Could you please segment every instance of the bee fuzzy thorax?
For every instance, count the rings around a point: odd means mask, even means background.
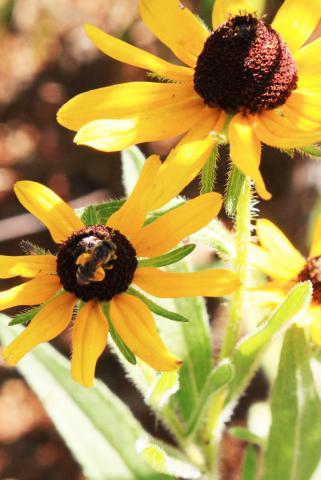
[[[61,283],[65,290],[75,294],[79,298],[85,301],[93,299],[102,300],[109,300],[114,296],[122,292],[126,291],[132,280],[137,266],[136,252],[127,238],[118,231],[102,225],[94,225],[75,232],[62,244],[57,256],[57,270]]]

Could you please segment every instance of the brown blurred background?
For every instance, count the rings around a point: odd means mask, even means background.
[[[73,134],[58,125],[55,119],[57,109],[68,99],[78,93],[106,85],[144,78],[144,71],[114,61],[99,53],[85,35],[82,27],[83,23],[91,23],[138,46],[169,59],[172,55],[153,36],[138,18],[136,0],[0,0],[0,230],[1,254],[22,254],[18,244],[23,237],[48,248],[53,246],[47,233],[40,231],[39,224],[24,212],[12,192],[14,182],[21,179],[29,179],[45,183],[66,200],[73,200],[75,205],[82,205],[122,194],[119,154],[105,154],[72,144]],[[34,395],[16,371],[0,363],[0,478],[26,480],[74,480],[82,478],[80,471]],[[264,149],[263,172],[273,196],[272,201],[260,204],[261,214],[277,222],[301,248],[305,247],[306,228],[309,214],[319,196],[321,185],[321,162],[298,158],[292,159],[273,150]],[[155,423],[135,391],[124,379],[115,359],[107,351],[99,363],[98,374],[120,396],[127,399],[135,413],[151,431],[155,428]],[[208,17],[213,0],[186,1],[185,5]],[[173,142],[169,141],[142,147],[146,153],[155,151],[165,156]],[[226,162],[222,161],[220,168],[218,189],[223,191],[226,173]],[[68,334],[55,343],[68,356]],[[238,479],[238,473],[233,470],[233,465],[226,464],[226,479]],[[265,383],[252,394],[258,398],[265,395]],[[271,16],[280,1],[268,1],[268,8]],[[239,444],[235,443],[228,448],[236,448],[233,458],[238,457]],[[187,192],[192,195],[197,192],[196,182]],[[7,288],[12,284],[2,281],[1,289]]]

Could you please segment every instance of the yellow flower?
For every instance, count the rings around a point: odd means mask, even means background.
[[[260,219],[257,223],[256,230],[260,245],[251,245],[249,258],[252,265],[269,276],[272,280],[260,287],[253,289],[250,293],[252,299],[262,305],[276,305],[282,302],[297,282],[302,281],[310,280],[313,286],[313,297],[311,305],[308,310],[307,317],[303,320],[303,325],[309,324],[311,337],[316,344],[321,345],[321,215],[315,225],[310,249],[308,258],[306,258],[296,249],[279,228],[267,219]]]
[[[20,202],[48,228],[54,241],[60,245],[57,255],[0,256],[0,278],[10,278],[18,275],[32,279],[20,285],[0,293],[0,310],[16,306],[45,304],[29,325],[2,353],[8,363],[14,365],[29,351],[41,342],[49,341],[61,333],[75,317],[72,329],[72,352],[71,368],[73,379],[86,386],[92,386],[96,363],[106,345],[109,327],[102,306],[103,302],[109,302],[109,314],[113,327],[124,342],[136,355],[156,370],[165,371],[177,369],[181,363],[165,346],[158,334],[153,317],[145,303],[128,292],[128,287],[132,284],[154,296],[172,298],[198,295],[217,296],[229,294],[239,287],[239,280],[236,274],[227,270],[213,270],[185,273],[168,272],[157,268],[139,266],[137,257],[151,257],[160,256],[172,249],[186,236],[200,229],[219,213],[222,202],[221,196],[216,193],[206,194],[191,200],[144,226],[145,219],[149,210],[148,201],[152,187],[150,180],[158,173],[161,163],[158,157],[152,155],[146,162],[139,179],[131,195],[122,207],[109,218],[106,225],[85,226],[71,207],[45,186],[31,181],[20,181],[15,186],[15,192]]]
[[[259,169],[261,157],[261,142],[282,149],[300,148],[321,140],[321,38],[305,46],[321,16],[321,0],[312,0],[307,3],[300,0],[285,0],[270,27],[263,19],[257,19],[252,0],[216,0],[213,9],[213,31],[209,32],[203,23],[177,0],[138,0],[141,18],[151,30],[186,66],[173,64],[113,37],[90,25],[85,25],[87,35],[100,50],[114,59],[148,70],[156,77],[161,77],[168,82],[130,82],[98,89],[78,95],[63,106],[58,113],[58,121],[67,128],[78,132],[74,142],[108,152],[121,150],[136,143],[160,140],[186,133],[184,137],[170,154],[159,173],[158,179],[169,192],[169,198],[174,196],[198,174],[221,136],[226,133],[232,161],[245,174],[251,177],[260,196],[265,199],[270,198]]]

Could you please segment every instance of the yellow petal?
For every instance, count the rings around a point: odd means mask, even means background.
[[[178,369],[182,362],[169,351],[162,341],[156,329],[154,320],[147,306],[137,298],[124,294],[113,297],[110,306],[110,316],[114,326],[120,336],[125,343],[134,353],[146,363],[156,370],[163,371],[169,371]]]
[[[311,246],[309,254],[310,257],[320,256],[321,254],[321,215],[319,215],[315,223],[313,231],[312,240]]]
[[[306,262],[304,258],[297,249],[296,249],[279,228],[267,219],[258,219],[256,226],[256,230],[261,246],[271,254],[275,262],[279,262],[282,267],[288,266],[289,278],[295,278],[304,266]]]
[[[133,282],[141,288],[152,295],[162,298],[172,298],[196,296],[200,295],[212,297],[227,295],[237,290],[240,286],[240,281],[238,276],[232,271],[219,269],[196,272],[181,273],[173,272],[167,272],[155,268],[147,267],[145,268],[140,268],[136,270]]]
[[[308,313],[307,313],[310,324],[310,335],[312,340],[316,345],[321,346],[321,308],[319,304],[318,306],[314,306],[309,308]]]
[[[257,7],[255,5],[255,1],[251,0],[215,0],[212,13],[212,20],[213,30],[228,20],[229,15],[233,16],[244,12],[249,13],[253,13],[257,11]]]
[[[83,126],[78,132],[74,140],[77,144],[86,145],[99,150],[107,152],[118,151],[128,147],[134,144],[152,141],[162,140],[179,135],[187,131],[198,121],[203,107],[203,103],[199,96],[194,96],[182,101],[144,112],[132,118],[109,120],[111,119],[93,121]]]
[[[280,256],[277,256],[261,247],[256,245],[251,245],[249,249],[249,258],[250,264],[254,266],[259,270],[263,272],[267,275],[274,279],[284,279],[289,280],[295,278],[298,272],[293,272],[293,268],[289,264],[286,259],[281,259]]]
[[[10,365],[14,365],[27,353],[40,343],[49,341],[59,335],[67,326],[71,318],[74,306],[77,300],[73,295],[67,293],[57,297],[43,308],[32,320],[28,327],[11,343],[4,349],[3,354],[4,358]]]
[[[119,61],[154,72],[160,76],[168,79],[182,81],[191,81],[193,76],[193,70],[189,68],[172,64],[152,54],[131,45],[106,33],[91,25],[85,25],[85,30],[87,35],[96,46],[100,50],[107,55]]]
[[[170,106],[186,99],[194,95],[193,85],[184,85],[176,83],[136,82],[130,82],[97,89],[86,92],[76,96],[62,106],[57,115],[58,122],[67,128],[76,131],[86,124],[94,120],[109,119],[124,119],[165,106]]]
[[[302,46],[308,39],[318,24],[321,17],[321,0],[285,0],[278,12],[271,26],[281,35],[282,39],[286,41],[292,52],[294,52]]]
[[[175,247],[179,242],[189,235],[199,230],[210,222],[218,214],[222,204],[222,198],[220,194],[216,193],[207,193],[187,202],[183,205],[166,213],[159,218],[142,229],[131,239],[138,256],[149,257],[160,255]]]
[[[285,104],[282,109],[286,117],[295,129],[308,131],[309,132],[320,129],[321,125],[315,121],[309,119],[308,116],[303,114],[303,111],[292,107]]]
[[[271,198],[271,194],[266,190],[265,184],[259,169],[261,158],[261,144],[254,132],[250,122],[241,112],[232,118],[229,127],[229,131],[230,155],[233,162],[244,174],[249,176],[253,180],[257,192],[263,199],[268,200]]]
[[[318,142],[320,139],[320,134],[318,131],[314,132],[309,132],[302,130],[295,129],[288,119],[280,116],[276,111],[265,111],[251,118],[252,126],[259,139],[266,144],[277,148],[284,149],[300,148]]]
[[[312,42],[306,45],[295,53],[294,57],[299,71],[299,82],[302,75],[306,77],[306,76],[316,74],[320,74],[321,72],[320,52],[321,46],[321,36]]]
[[[86,387],[92,387],[94,378],[96,365],[98,359],[104,350],[107,342],[108,334],[108,323],[102,311],[99,303],[95,301],[89,301],[80,310],[76,318],[72,331],[72,350],[71,373],[74,380]]]
[[[79,229],[84,226],[82,222],[77,216],[72,208],[68,205],[57,195],[47,187],[39,183],[31,181],[19,181],[14,185],[14,190],[21,204],[43,223],[49,230],[53,239],[56,243],[60,243],[67,239],[74,231]]]
[[[5,291],[0,292],[0,310],[2,310],[16,306],[25,305],[38,305],[50,299],[61,287],[58,275],[40,275],[33,279],[22,284]]]
[[[198,56],[203,49],[204,44],[209,34],[208,30],[203,23],[177,0],[140,0],[139,3],[140,14],[144,22],[151,30],[165,45],[169,47],[178,58],[189,66],[195,66]]]
[[[274,307],[280,304],[285,300],[287,296],[289,291],[293,288],[294,284],[288,281],[275,280],[267,283],[262,286],[256,288],[252,288],[247,291],[247,295],[249,302],[262,307]]]
[[[107,224],[109,227],[117,229],[127,237],[131,238],[134,233],[136,233],[143,224],[145,220],[149,203],[149,193],[153,186],[153,180],[156,176],[161,164],[159,157],[155,155],[151,155],[146,161],[133,191],[123,206],[108,219]]]
[[[179,194],[197,175],[209,157],[219,140],[219,134],[222,130],[225,124],[226,116],[224,112],[214,109],[204,108],[197,124],[190,130],[170,153],[165,162],[163,163],[155,180],[155,184],[149,200],[150,209],[157,209]]]
[[[296,90],[291,95],[287,101],[286,105],[294,110],[299,115],[305,118],[315,122],[319,122],[319,129],[321,129],[321,112],[320,114],[321,106],[321,93],[317,94],[313,94],[312,92],[308,92]]]
[[[0,278],[9,278],[17,276],[30,277],[32,278],[41,273],[56,273],[56,257],[52,255],[36,255],[14,256],[8,256],[0,255]]]

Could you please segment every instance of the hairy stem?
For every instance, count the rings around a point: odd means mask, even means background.
[[[216,176],[216,172],[218,156],[218,146],[216,146],[210,156],[208,160],[204,166],[202,170],[201,177],[201,194],[212,192],[214,189]]]

